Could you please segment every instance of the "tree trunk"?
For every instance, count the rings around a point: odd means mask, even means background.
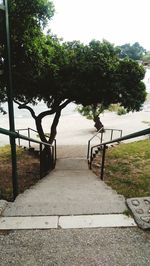
[[[57,132],[57,130],[56,130],[59,120],[61,114],[61,110],[68,104],[71,102],[68,100],[67,100],[58,106],[56,104],[53,109],[45,111],[36,116],[34,110],[30,107],[25,104],[21,104],[17,101],[14,101],[20,106],[17,108],[22,109],[27,109],[30,113],[35,121],[37,131],[39,135],[41,141],[51,145],[44,145],[44,148],[42,148],[41,158],[42,168],[43,175],[44,175],[51,169],[53,169],[54,165],[54,160],[52,152],[52,146],[51,146],[56,136]],[[45,135],[44,132],[42,125],[42,120],[45,116],[53,114],[55,113],[54,119],[52,123],[50,135],[49,139],[48,141]]]
[[[49,141],[50,144],[52,144],[56,136],[57,132],[57,127],[61,113],[61,110],[60,110],[56,112],[53,122],[51,128],[50,136]]]
[[[42,150],[41,155],[42,174],[44,176],[48,173],[50,169],[53,169],[53,159],[51,147],[47,145],[46,144]],[[42,120],[38,117],[35,119],[36,125],[36,127],[41,141],[49,144],[49,142],[46,138],[43,130],[42,124]]]
[[[46,138],[42,127],[42,122],[40,118],[39,120],[38,116],[35,120],[37,130],[40,138],[42,142],[48,142]]]
[[[52,144],[54,140],[57,133],[57,130],[56,130],[59,120],[61,114],[61,110],[57,111],[54,117],[54,119],[52,123],[51,129],[50,136],[49,140],[47,140],[44,134],[44,132],[42,126],[42,120],[38,117],[35,119],[36,123],[37,130],[39,134],[39,136],[42,142],[45,142],[49,144]],[[44,150],[43,148],[41,156],[42,164],[42,170],[44,175],[51,169],[53,169],[53,162],[54,164],[52,153],[51,147],[50,147],[47,145],[45,145]]]

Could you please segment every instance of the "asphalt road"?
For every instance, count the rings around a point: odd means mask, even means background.
[[[51,230],[28,230],[16,231],[0,232],[0,266],[13,266],[11,265],[19,266],[53,266],[57,265],[64,266],[102,266],[150,266],[150,231],[143,231],[138,228],[128,228],[124,229],[120,228],[109,228],[101,229],[91,229],[63,230],[59,229]]]

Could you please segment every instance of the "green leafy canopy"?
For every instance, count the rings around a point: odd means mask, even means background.
[[[31,114],[35,121],[40,136],[43,141],[46,141],[43,134],[42,124],[42,120],[46,115],[55,114],[54,120],[51,129],[51,140],[56,134],[56,129],[62,109],[69,103],[73,102],[87,106],[93,105],[99,108],[94,110],[96,116],[100,111],[106,108],[112,103],[119,103],[127,109],[127,111],[140,109],[145,99],[146,95],[145,87],[142,81],[145,73],[143,67],[136,62],[128,58],[120,59],[119,54],[119,49],[112,44],[105,40],[101,41],[92,40],[88,45],[83,44],[78,41],[68,42],[62,42],[55,36],[51,34],[44,35],[43,29],[54,14],[54,7],[52,2],[47,0],[28,0],[26,1],[18,0],[9,1],[11,40],[12,73],[14,94],[14,99],[18,104],[20,109],[26,108]],[[38,104],[42,99],[47,107],[46,111],[36,116],[33,109],[27,104]],[[1,77],[0,84],[0,102],[7,101],[5,77]],[[0,56],[4,56],[3,51],[3,41],[1,37],[0,42]]]

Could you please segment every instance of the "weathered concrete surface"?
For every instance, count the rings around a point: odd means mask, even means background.
[[[100,214],[119,213],[123,213],[126,208],[125,201],[123,196],[119,195],[91,172],[88,168],[87,161],[81,158],[77,158],[75,159],[60,159],[58,160],[56,169],[46,177],[44,178],[33,187],[27,190],[22,194],[17,197],[14,203],[10,203],[4,212],[4,216],[19,216],[42,215],[63,215],[86,214]]]
[[[8,202],[4,200],[0,200],[0,217],[8,204]]]
[[[59,216],[21,216],[17,217],[17,216],[13,217],[9,216],[10,217],[0,217],[0,231],[3,230],[11,230],[32,229],[50,229],[54,228],[57,229],[62,228],[66,229],[75,228],[87,228],[116,227],[133,227],[137,226],[133,219],[123,214],[107,214],[103,215],[91,215]]]
[[[38,216],[22,217],[18,216],[20,217],[0,217],[0,231],[3,230],[13,230],[30,229],[43,229],[58,228],[58,216]]]
[[[132,212],[135,219],[140,228],[145,229],[150,229],[150,197],[138,197],[136,198],[131,198],[127,199],[127,204],[128,206]]]
[[[81,229],[64,230],[60,229],[44,230],[26,230],[7,232],[3,235],[0,234],[0,265],[3,266],[76,266],[150,266],[150,232],[143,231],[136,227],[137,228],[119,228]]]
[[[60,227],[65,229],[72,228],[93,228],[110,227],[108,228],[115,227],[130,227],[137,226],[133,219],[132,218],[122,214],[107,214],[103,215],[89,215],[71,216],[60,216],[59,219],[59,225]],[[26,217],[21,217],[24,218]]]
[[[57,145],[57,156],[59,159],[66,158],[75,158],[79,157],[82,158],[86,158],[87,154],[87,149],[88,139],[86,145]],[[97,144],[97,139],[95,143]],[[94,146],[93,142],[92,143]]]

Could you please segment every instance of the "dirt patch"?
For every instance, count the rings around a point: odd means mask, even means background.
[[[32,154],[31,154],[27,151],[21,148],[17,148],[17,169],[18,175],[19,193],[23,192],[25,190],[37,182],[40,178],[40,164],[39,159]],[[0,199],[5,199],[3,200],[11,201],[13,200],[12,179],[11,155],[9,145],[4,147],[0,148]]]

